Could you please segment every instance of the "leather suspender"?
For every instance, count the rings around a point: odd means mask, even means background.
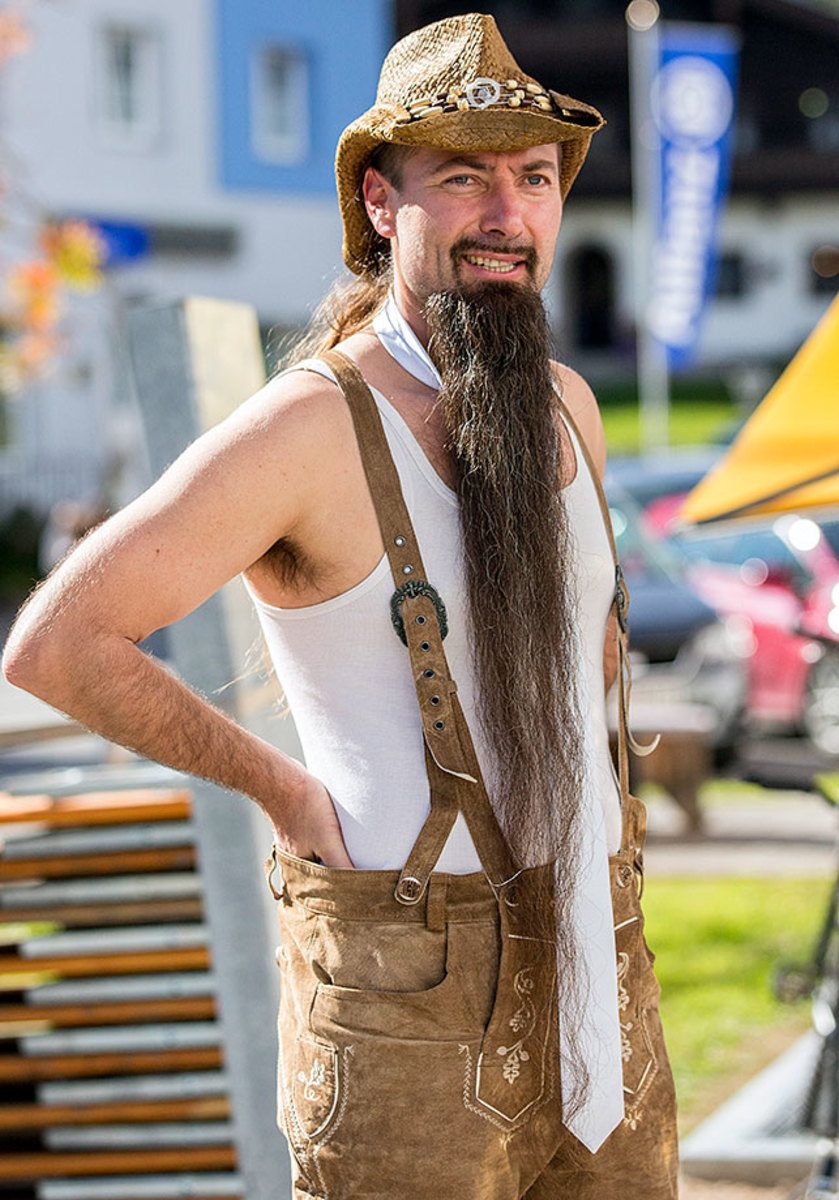
[[[444,651],[445,607],[427,577],[375,400],[354,362],[336,350],[320,356],[333,372],[347,399],[396,590],[391,601],[391,619],[407,644],[423,728],[432,798],[431,811],[396,885],[396,898],[403,903],[417,903],[422,896],[430,873],[461,808],[484,869],[490,881],[499,886],[518,870],[492,811],[473,744]]]
[[[491,808],[472,741],[442,645],[447,628],[444,602],[427,577],[375,400],[355,363],[334,349],[320,356],[336,377],[350,409],[362,459],[395,586],[390,615],[397,634],[407,643],[423,728],[426,762],[432,794],[431,810],[399,878],[395,894],[400,903],[413,904],[422,898],[430,875],[461,808],[489,881],[500,887],[518,871]],[[595,486],[615,565],[615,591],[611,607],[615,614],[618,657],[618,751],[621,800],[625,807],[628,796],[628,745],[637,753],[650,753],[657,741],[646,747],[637,745],[628,728],[629,669],[626,616],[629,598],[622,573],[605,495],[595,466],[574,419],[558,395],[562,415],[576,435]]]

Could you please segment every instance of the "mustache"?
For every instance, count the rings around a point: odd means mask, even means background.
[[[485,244],[472,238],[465,236],[456,240],[449,251],[453,265],[457,269],[461,257],[466,253],[510,255],[518,258],[523,261],[530,276],[534,275],[538,259],[535,248],[529,245],[499,244],[500,243]]]

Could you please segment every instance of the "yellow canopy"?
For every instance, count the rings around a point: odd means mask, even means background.
[[[681,521],[700,523],[727,517],[766,514],[817,507],[839,507],[839,296],[740,432],[726,455],[689,495],[679,514]]]

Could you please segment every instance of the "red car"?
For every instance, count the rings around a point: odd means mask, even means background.
[[[821,751],[839,755],[839,558],[826,534],[811,518],[787,513],[766,524],[735,522],[672,532],[668,538],[687,562],[687,575],[699,596],[735,622],[749,666],[747,716],[751,723],[780,732],[804,732]],[[645,527],[661,536],[668,533],[683,498],[681,494],[654,499],[644,510]]]

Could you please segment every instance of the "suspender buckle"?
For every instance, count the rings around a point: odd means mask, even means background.
[[[628,630],[627,616],[629,601],[628,591],[622,569],[619,563],[615,567],[615,585],[614,602],[618,624],[622,633],[626,634]]]
[[[400,586],[393,594],[390,601],[390,608],[391,620],[395,630],[401,641],[407,646],[407,639],[404,622],[401,613],[401,607],[405,599],[426,596],[432,601],[439,625],[441,640],[446,638],[448,631],[448,626],[446,609],[444,603],[435,588],[427,582],[422,580],[410,580]]]

